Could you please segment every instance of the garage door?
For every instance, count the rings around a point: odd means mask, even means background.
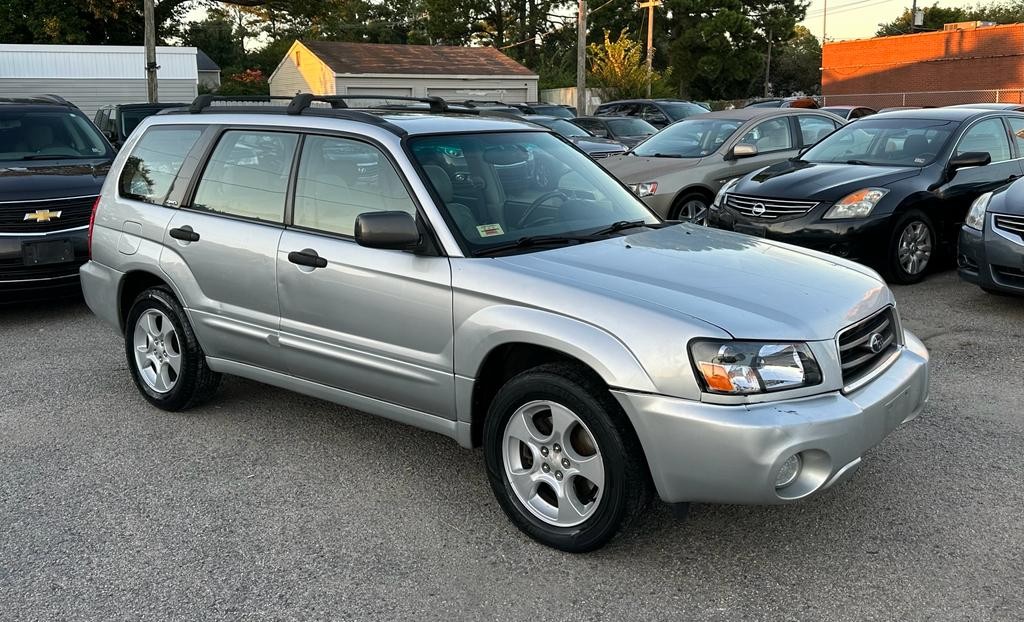
[[[388,88],[360,87],[347,87],[347,94],[352,95],[379,95],[402,96],[412,96],[412,88],[398,88],[392,87]]]
[[[476,100],[496,100],[508,103],[519,103],[527,101],[527,88],[496,88],[492,89],[464,87],[462,88],[428,88],[429,95],[442,97],[447,100],[456,101],[471,99]]]

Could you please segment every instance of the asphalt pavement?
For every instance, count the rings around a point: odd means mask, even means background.
[[[658,504],[630,532],[596,553],[574,557],[529,541],[508,523],[490,494],[481,451],[466,451],[446,438],[245,380],[228,378],[211,404],[176,415],[154,410],[137,394],[126,369],[122,341],[77,301],[0,308],[0,620],[841,620],[1021,620],[1024,607],[1024,300],[991,296],[947,273],[896,291],[905,325],[922,337],[933,355],[932,397],[924,413],[869,453],[855,478],[817,498],[791,505],[767,507],[695,505],[684,522]]]

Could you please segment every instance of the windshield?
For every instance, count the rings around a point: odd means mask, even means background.
[[[637,118],[615,118],[617,119],[607,119],[606,124],[613,134],[617,136],[647,136],[656,134],[658,130],[648,122]]]
[[[542,120],[533,120],[533,122],[553,130],[564,137],[584,137],[593,136],[593,134],[569,121],[562,119],[546,119]],[[526,120],[531,120],[528,116]]]
[[[92,159],[110,156],[109,147],[95,127],[81,114],[64,109],[51,111],[0,111],[0,160],[7,161],[57,159]]]
[[[686,102],[659,102],[660,107],[672,121],[677,121],[694,115],[707,113],[708,110],[698,105]]]
[[[444,205],[446,218],[468,254],[480,254],[489,248],[514,242],[528,236],[547,236],[588,235],[617,222],[638,221],[652,225],[661,222],[644,204],[595,162],[554,135],[544,132],[511,132],[420,137],[409,140],[412,153]]]
[[[848,163],[870,165],[923,167],[933,162],[946,145],[959,124],[951,121],[915,119],[889,119],[869,117],[860,119],[855,123],[844,126],[825,138],[802,156],[801,160],[818,163]]]
[[[571,119],[575,117],[572,111],[562,106],[532,106],[533,109],[536,110],[538,114],[542,114],[567,119]]]
[[[639,156],[693,158],[703,157],[715,151],[732,136],[742,124],[740,120],[701,118],[680,121],[667,127],[644,142],[633,150],[633,154]]]

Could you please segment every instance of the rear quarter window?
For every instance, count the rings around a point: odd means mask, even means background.
[[[201,136],[204,128],[197,127],[150,127],[136,145],[127,159],[119,179],[119,193],[123,197],[159,205],[164,205],[186,156]]]

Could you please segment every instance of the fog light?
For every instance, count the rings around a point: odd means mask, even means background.
[[[798,453],[787,459],[780,468],[777,475],[775,485],[776,489],[780,489],[790,485],[796,480],[799,475],[801,469],[802,461]]]

